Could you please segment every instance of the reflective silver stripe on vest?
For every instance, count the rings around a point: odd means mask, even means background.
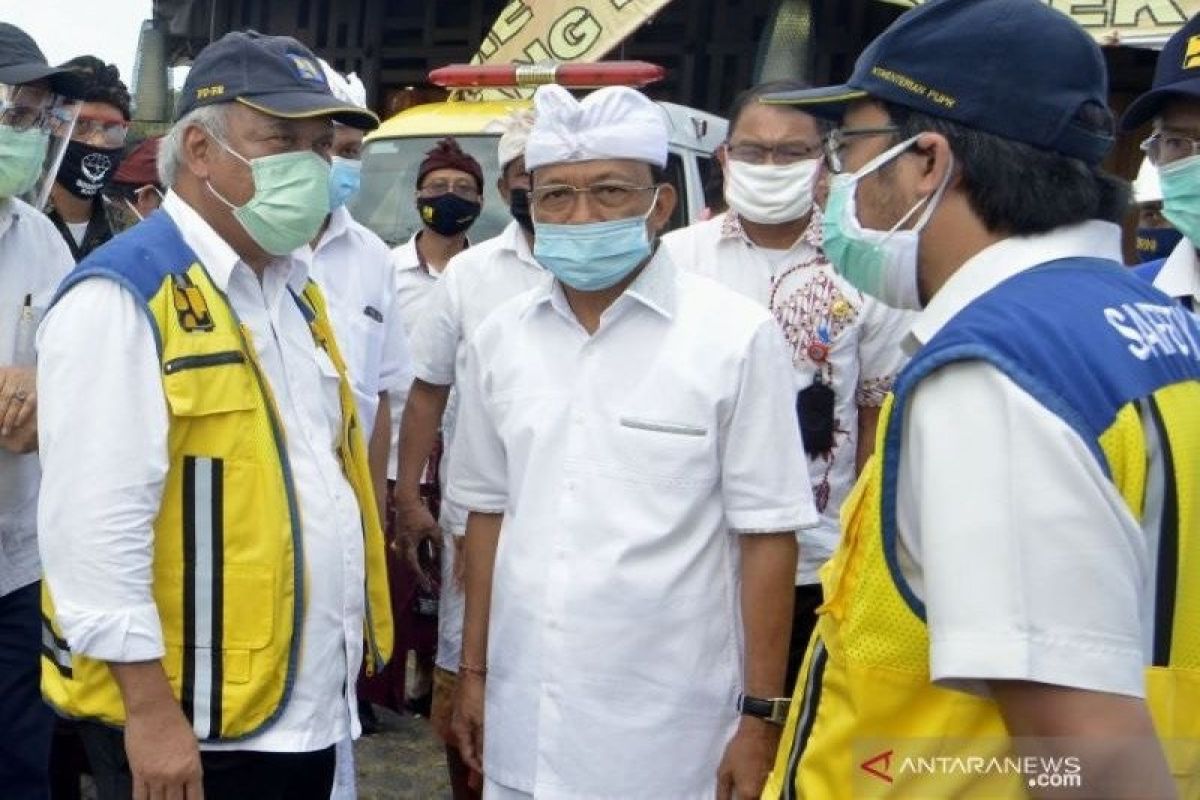
[[[43,616],[42,623],[42,652],[57,668],[63,676],[69,678],[73,676],[71,654],[67,643],[56,635],[48,621]]]
[[[206,739],[220,736],[221,658],[223,543],[222,539],[223,463],[220,459],[188,456],[184,458],[183,493],[184,575],[185,621],[181,704],[198,738]]]

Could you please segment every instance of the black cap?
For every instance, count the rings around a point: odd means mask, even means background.
[[[378,126],[379,120],[372,112],[339,100],[332,94],[317,57],[296,39],[284,36],[270,36],[249,31],[229,33],[204,48],[197,56],[187,77],[176,107],[176,120],[201,106],[235,101],[275,117],[291,119],[299,119],[328,116],[338,122],[364,130],[371,130]]]
[[[1112,118],[1107,106],[1107,74],[1104,59],[1094,40],[1067,15],[1038,0],[931,0],[902,15],[862,52],[848,81],[844,85],[763,96],[763,102],[803,105],[811,114],[838,121],[849,102],[868,97],[896,104],[1010,140],[1018,141],[1095,164],[1107,154],[1113,144],[1112,125],[1103,126],[1104,117]],[[1074,118],[1088,105],[1095,106],[1091,113],[1105,130],[1097,133],[1093,125],[1079,125]]]
[[[68,68],[50,66],[42,52],[33,39],[23,30],[11,24],[0,22],[0,83],[11,85],[25,84],[46,79],[54,92],[67,98],[76,99],[82,95],[84,86],[82,79]]]
[[[1131,131],[1158,115],[1169,100],[1177,96],[1200,100],[1200,13],[1191,19],[1169,39],[1159,55],[1151,89],[1136,99],[1127,109],[1121,120],[1121,126],[1124,131]]]

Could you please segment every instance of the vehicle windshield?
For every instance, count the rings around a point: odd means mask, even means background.
[[[349,209],[356,220],[372,230],[392,247],[407,241],[421,226],[416,205],[416,175],[424,156],[443,137],[421,136],[379,139],[367,143],[363,151],[361,189],[349,205]],[[511,220],[508,208],[495,188],[499,172],[497,161],[498,134],[455,136],[462,149],[478,160],[484,170],[484,192],[482,213],[467,234],[471,241],[478,242],[498,235]]]

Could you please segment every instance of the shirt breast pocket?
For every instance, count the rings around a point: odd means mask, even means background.
[[[619,416],[616,434],[614,439],[618,457],[622,465],[630,474],[655,483],[684,486],[703,486],[711,484],[718,474],[718,463],[715,431],[712,425],[692,420],[647,414],[627,413]]]

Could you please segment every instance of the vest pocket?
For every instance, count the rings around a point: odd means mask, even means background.
[[[247,357],[233,338],[224,339],[204,340],[212,349],[196,352],[178,351],[165,355],[163,365],[163,383],[166,400],[173,416],[190,417],[253,409],[255,405],[253,379]]]

